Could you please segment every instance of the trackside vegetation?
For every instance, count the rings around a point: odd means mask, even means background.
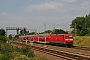
[[[6,43],[0,43],[0,60],[14,60],[14,59],[18,60],[18,58],[17,57],[19,57],[23,55],[23,56],[27,56],[29,58],[31,57],[31,58],[34,57],[33,51],[29,50],[29,47],[28,50],[26,50],[27,49],[27,47],[19,48]],[[23,53],[23,51],[27,51],[27,54],[25,52]],[[24,58],[24,59],[27,59],[27,58]],[[23,57],[22,57],[23,60]],[[29,54],[29,53],[31,53]],[[28,55],[28,56],[27,55]]]
[[[28,47],[24,47],[20,48],[16,46],[12,46],[11,44],[7,43],[6,42],[11,38],[7,39],[9,38],[5,36],[5,30],[4,29],[0,29],[0,60],[48,60],[45,58],[39,58],[35,56],[33,51]],[[18,35],[16,35],[14,39],[17,39]]]
[[[5,31],[2,27],[0,30],[0,42],[5,42],[9,39],[5,36]]]
[[[45,58],[38,58],[35,56],[33,52],[29,47],[25,47],[19,48],[17,46],[13,46],[9,44],[5,43],[1,43],[0,41],[0,60],[48,60]]]
[[[76,36],[76,39],[74,41],[74,46],[86,47],[90,47],[90,36]]]

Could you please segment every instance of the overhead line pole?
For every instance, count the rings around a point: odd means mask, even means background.
[[[77,34],[76,29],[76,22],[75,25],[75,41],[76,39],[76,32]]]
[[[44,22],[44,33],[46,30],[46,24]]]
[[[46,24],[44,22],[44,33],[46,30]],[[46,35],[45,37],[45,46],[43,47],[47,47],[46,44]]]

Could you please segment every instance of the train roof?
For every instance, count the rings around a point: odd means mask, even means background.
[[[74,35],[72,34],[37,34],[35,35],[29,35],[21,36],[19,37],[31,36],[49,36],[60,35]]]

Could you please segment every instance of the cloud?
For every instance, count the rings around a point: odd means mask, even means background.
[[[6,15],[8,13],[2,12],[4,13],[0,13],[0,15],[3,14],[1,15]]]
[[[89,7],[90,3],[90,2],[86,1],[83,1],[81,5],[81,9],[86,10],[90,10],[90,5]]]
[[[64,23],[65,19],[66,21],[69,21],[67,20],[66,19],[70,17],[71,16],[64,17],[66,16],[61,17],[57,16],[57,17],[50,16],[52,17],[48,16],[28,16],[30,17],[26,16],[16,15],[6,13],[5,15],[1,14],[2,15],[4,16],[0,16],[0,19],[1,23],[0,21],[1,26],[10,27],[18,27],[16,26],[20,27],[18,26],[23,27],[27,27],[33,29],[31,28],[37,29],[35,28],[43,30],[43,25],[44,23],[49,24],[53,25],[52,26],[52,27],[48,27],[48,26],[47,24],[47,28],[52,28],[54,25],[55,24]],[[36,21],[37,21],[37,22],[36,23]],[[42,27],[42,28],[41,29],[41,27]]]
[[[15,12],[15,14],[11,13],[13,14],[9,14],[12,12],[8,13],[10,12],[5,13],[7,12],[1,12],[0,15],[0,22],[1,20],[0,25],[0,27],[5,26],[3,27],[9,26],[13,26],[17,27],[17,26],[30,28],[30,29],[34,28],[36,29],[43,30],[44,26],[43,28],[44,25],[42,24],[46,23],[48,29],[51,28],[53,28],[55,24],[62,24],[60,25],[56,25],[56,27],[61,28],[66,28],[67,25],[69,27],[69,23],[74,19],[76,18],[74,17],[80,16],[84,16],[89,13],[90,13],[90,5],[89,7],[90,3],[89,0],[81,0],[83,1],[75,0],[54,0],[50,1],[52,0],[49,1],[47,0],[47,2],[45,1],[30,4],[26,4],[28,5],[27,7],[23,6],[21,7],[23,7],[22,10],[24,9],[25,10],[21,12],[23,13],[19,13]],[[49,25],[53,25],[49,27],[48,27]],[[66,24],[67,22],[68,24]]]
[[[63,0],[61,1],[68,2],[76,2],[78,0]]]
[[[0,12],[0,16],[3,16],[7,14],[8,13],[3,12],[1,14]]]
[[[50,2],[43,2],[45,3],[38,4],[34,4],[27,7],[27,11],[31,12],[32,11],[47,11],[56,10],[62,8],[63,4],[62,3]]]
[[[69,2],[74,3],[78,0],[59,0],[61,1],[56,1],[44,2],[39,4],[35,4],[29,5],[26,9],[27,12],[45,12],[43,13],[48,12],[50,12],[53,13],[51,12],[56,13],[56,12],[63,13],[67,13],[75,9],[76,8],[77,8],[75,5],[67,3]]]

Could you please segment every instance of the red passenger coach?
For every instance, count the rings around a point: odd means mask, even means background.
[[[33,35],[23,36],[19,36],[19,40],[21,41],[25,41],[26,40],[35,42],[40,43],[53,44],[64,45],[68,46],[72,46],[73,44],[74,38],[73,40],[73,35],[71,34],[36,34],[38,35]]]
[[[27,37],[23,36],[19,36],[18,40],[21,41],[25,41]]]
[[[38,36],[39,35],[34,35],[33,38],[33,42],[38,42],[39,41]]]
[[[50,43],[51,39],[51,34],[38,34],[38,42],[41,43]]]

